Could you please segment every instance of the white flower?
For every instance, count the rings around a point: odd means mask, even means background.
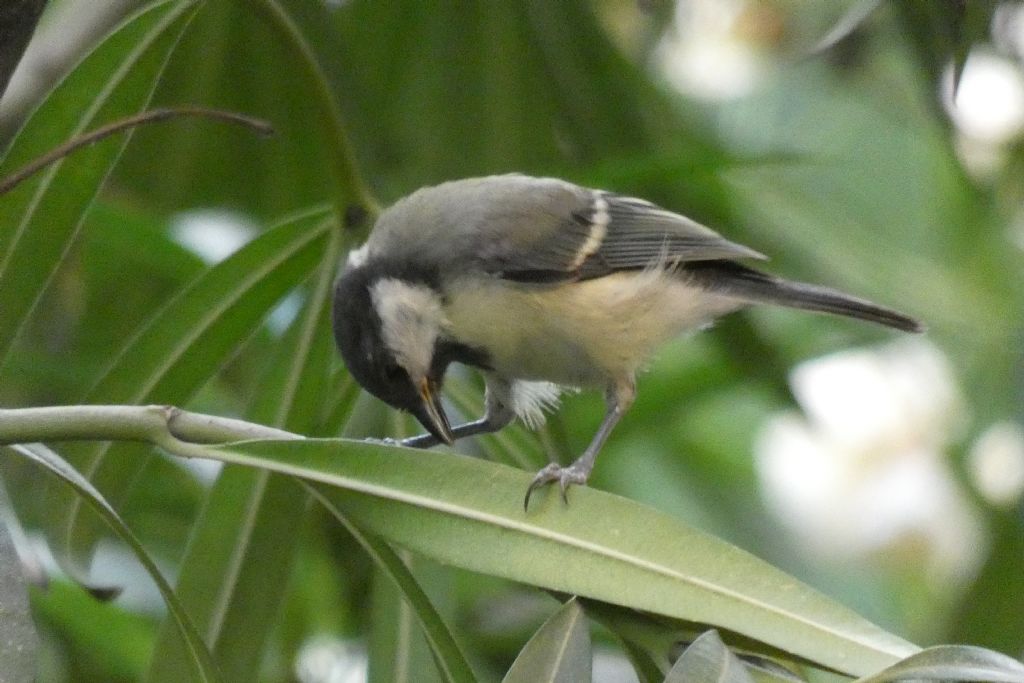
[[[1018,503],[1024,493],[1024,429],[1018,424],[1010,422],[1001,422],[993,425],[982,434],[972,447],[969,458],[969,473],[976,489],[990,502],[997,506],[1010,507]]]
[[[705,100],[725,100],[737,98],[749,93],[763,77],[767,69],[768,57],[757,45],[757,40],[743,28],[754,21],[748,15],[756,7],[745,0],[684,0],[676,4],[675,20],[658,47],[657,55],[664,77],[680,91]]]
[[[762,431],[755,448],[756,463],[768,506],[812,551],[837,560],[874,555],[913,554],[933,577],[941,581],[969,576],[980,557],[982,530],[975,514],[948,467],[944,451],[963,423],[963,408],[949,367],[942,353],[927,341],[909,340],[874,349],[846,351],[804,363],[793,371],[790,382],[805,415],[783,414],[772,418]]]

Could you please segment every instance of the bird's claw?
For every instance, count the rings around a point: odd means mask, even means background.
[[[567,490],[570,485],[577,484],[586,484],[589,472],[574,464],[567,467],[563,467],[556,463],[550,463],[537,473],[527,489],[524,501],[524,510],[528,510],[529,503],[531,496],[535,490],[550,483],[558,481],[560,488],[561,496],[564,503],[568,505]]]

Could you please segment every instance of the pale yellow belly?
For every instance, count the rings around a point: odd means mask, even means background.
[[[496,371],[508,377],[548,381],[577,387],[604,386],[617,379],[631,377],[661,344],[685,331],[705,325],[715,317],[740,307],[740,302],[694,288],[671,276],[652,272],[620,273],[597,279],[551,287],[536,288],[475,280],[449,289],[449,298],[444,310],[449,334],[463,342],[487,350]]]

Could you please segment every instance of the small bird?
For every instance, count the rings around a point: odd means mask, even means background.
[[[730,241],[697,222],[638,198],[581,187],[561,180],[512,174],[452,181],[418,190],[381,213],[366,244],[351,253],[335,288],[333,324],[336,343],[351,374],[365,389],[391,406],[412,413],[429,433],[401,441],[404,446],[425,447],[500,430],[518,417],[533,427],[564,389],[603,389],[607,411],[588,447],[571,465],[549,464],[537,473],[526,492],[525,507],[535,489],[552,482],[559,483],[563,498],[569,485],[586,483],[601,448],[636,396],[635,376],[658,346],[681,333],[707,326],[717,317],[753,304],[772,304],[857,318],[908,332],[922,332],[922,323],[901,313],[826,287],[785,280],[739,263],[767,258],[755,250]],[[480,419],[452,427],[445,413],[440,394],[446,370],[454,362],[477,368],[486,380],[485,413]]]

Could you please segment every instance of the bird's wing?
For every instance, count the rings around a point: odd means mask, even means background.
[[[534,178],[515,174],[454,181],[417,191],[392,206],[379,219],[368,244],[370,257],[388,257],[407,264],[424,264],[445,273],[482,272],[512,281],[542,284],[597,278],[620,270],[634,270],[696,261],[765,258],[752,249],[730,242],[705,226],[642,200],[585,188],[553,178]]]
[[[491,254],[485,267],[491,272],[512,281],[540,283],[590,279],[625,270],[637,270],[654,267],[672,267],[685,262],[740,259],[765,259],[763,255],[747,247],[729,241],[710,229],[681,215],[670,212],[646,201],[605,192],[587,190],[581,195],[575,207],[546,217],[548,228],[535,229],[532,240],[524,243],[517,240],[498,252]]]

